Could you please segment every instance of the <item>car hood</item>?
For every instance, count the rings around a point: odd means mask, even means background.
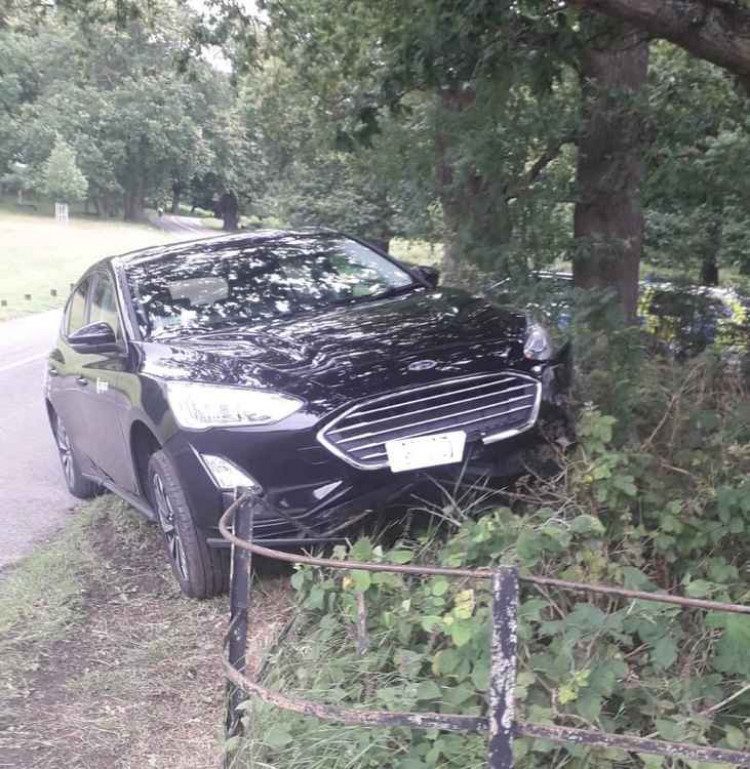
[[[425,384],[441,378],[498,370],[508,366],[528,369],[528,362],[523,359],[523,343],[526,326],[526,316],[500,308],[458,289],[421,290],[396,298],[362,303],[329,311],[278,319],[260,324],[242,324],[211,331],[197,331],[170,341],[143,343],[143,373],[165,378],[275,389],[304,399],[313,410],[325,411],[352,400],[414,384]]]

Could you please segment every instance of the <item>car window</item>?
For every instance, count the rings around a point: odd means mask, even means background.
[[[86,279],[77,286],[74,293],[69,301],[67,313],[67,336],[81,328],[88,322],[87,317],[87,297],[90,280]]]
[[[94,286],[91,304],[89,322],[107,322],[115,332],[116,337],[120,339],[120,328],[115,287],[110,275],[103,273],[99,273]]]
[[[285,233],[239,241],[198,244],[190,251],[179,251],[137,261],[125,267],[128,284],[144,338],[163,336],[196,328],[251,321],[261,322],[301,312],[324,309],[378,297],[403,288],[418,286],[408,272],[363,244],[336,234]]]

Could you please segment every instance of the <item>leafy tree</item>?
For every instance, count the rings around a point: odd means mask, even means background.
[[[86,178],[77,165],[74,151],[62,138],[58,137],[52,150],[42,169],[41,189],[56,201],[67,203],[83,199],[87,193],[88,185]]]
[[[38,170],[48,155],[59,133],[75,151],[82,171],[89,181],[89,193],[99,213],[113,214],[121,209],[127,219],[141,218],[147,200],[154,205],[180,192],[196,174],[206,173],[218,160],[212,144],[220,132],[224,112],[234,99],[227,77],[213,69],[206,61],[186,56],[191,47],[192,17],[174,1],[164,0],[153,5],[153,15],[132,14],[123,22],[107,14],[91,17],[69,5],[59,14],[39,24],[32,35],[20,30],[1,31],[0,52],[8,50],[20,55],[0,56],[0,94],[10,93],[10,122],[0,121],[0,133],[7,132],[7,142],[0,151],[0,162],[23,162]],[[235,161],[223,158],[227,166]]]
[[[432,147],[433,164],[428,176],[443,212],[445,250],[444,267],[449,280],[458,277],[462,264],[469,260],[485,268],[507,271],[529,242],[543,242],[547,223],[558,217],[561,198],[569,192],[566,184],[553,190],[546,206],[541,205],[537,184],[554,165],[566,143],[575,140],[576,89],[547,54],[532,59],[529,38],[518,28],[503,37],[505,23],[509,30],[516,13],[493,3],[479,3],[470,15],[450,3],[351,3],[340,0],[296,0],[282,3],[267,2],[275,51],[297,70],[312,91],[322,99],[336,87],[339,109],[329,114],[339,124],[339,132],[352,142],[367,145],[389,118],[408,125],[414,100],[426,106],[420,124]],[[555,45],[562,40],[553,23],[548,30]],[[532,200],[535,205],[535,224],[529,229]]]
[[[677,48],[663,43],[654,46],[649,113],[653,141],[647,156],[648,173],[644,190],[647,213],[646,247],[649,261],[658,265],[688,270],[704,283],[716,283],[720,266],[746,265],[750,244],[750,227],[744,202],[750,192],[745,166],[750,147],[750,124],[747,119],[747,97],[737,86],[736,80],[718,67],[694,58]]]
[[[342,129],[348,115],[341,105],[343,84],[330,84],[328,93],[313,92],[298,71],[275,58],[271,57],[242,79],[240,101],[247,134],[247,159],[252,177],[253,210],[259,215],[297,226],[328,226],[358,234],[386,248],[394,235],[424,236],[430,226],[425,213],[434,197],[429,174],[430,162],[424,158],[431,151],[418,124],[424,105],[414,103],[414,119],[402,122],[387,119],[381,124],[379,135],[370,137],[368,144],[353,141]]]

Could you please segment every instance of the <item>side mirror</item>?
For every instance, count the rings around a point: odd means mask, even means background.
[[[440,279],[440,271],[438,268],[431,266],[417,266],[411,269],[412,271],[417,273],[419,277],[427,283],[430,287],[435,288],[438,286]]]
[[[86,325],[72,333],[68,338],[68,342],[76,351],[84,353],[97,353],[112,352],[119,349],[115,333],[111,326],[105,322],[95,322]]]

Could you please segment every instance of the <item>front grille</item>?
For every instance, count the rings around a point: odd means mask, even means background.
[[[385,444],[389,440],[410,438],[461,429],[467,432],[467,441],[482,439],[489,442],[506,434],[515,434],[531,427],[536,419],[541,391],[541,384],[527,375],[506,372],[449,380],[384,395],[353,407],[335,419],[318,433],[318,440],[330,451],[354,466],[363,469],[380,469],[388,466]]]

